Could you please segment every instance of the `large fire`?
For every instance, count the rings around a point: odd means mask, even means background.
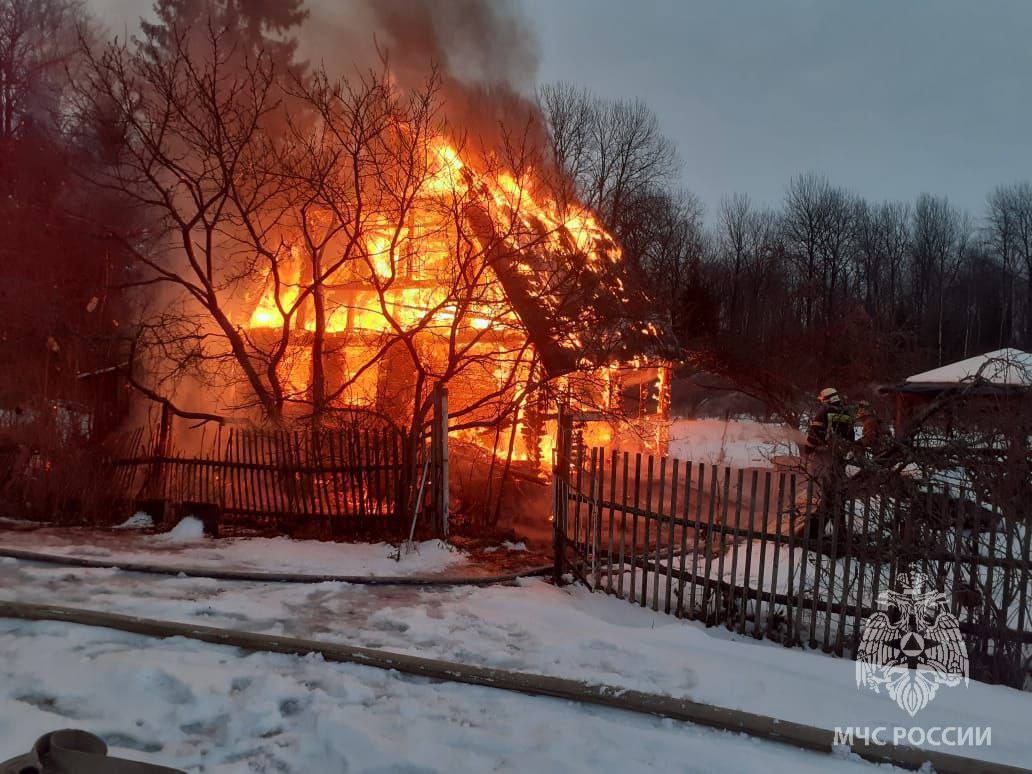
[[[576,203],[561,205],[530,169],[518,175],[506,169],[476,169],[443,137],[429,143],[426,171],[409,205],[392,214],[380,211],[365,216],[353,245],[353,257],[317,283],[306,266],[306,250],[300,240],[288,246],[265,277],[263,290],[248,319],[252,339],[288,337],[290,343],[276,371],[290,393],[301,397],[312,387],[311,337],[321,325],[314,307],[319,290],[326,352],[334,365],[335,403],[350,407],[383,407],[385,395],[405,393],[405,378],[392,380],[392,347],[384,343],[405,337],[447,376],[453,399],[453,416],[460,414],[461,437],[520,459],[548,460],[547,431],[527,432],[529,385],[542,381],[540,364],[529,345],[527,328],[499,281],[495,256],[506,253],[508,271],[529,277],[541,268],[524,255],[581,256],[588,267],[620,263],[621,250],[590,210]],[[591,381],[596,397],[612,405],[619,397],[622,370],[616,365],[595,369]],[[488,420],[504,401],[509,401],[506,440]],[[560,331],[565,347],[576,350],[582,346],[577,329]],[[457,351],[470,361],[455,372],[447,371]],[[576,393],[576,377],[559,379],[561,389]],[[661,381],[651,401],[662,410],[665,400]],[[637,372],[654,364],[639,362],[628,365]],[[603,428],[595,440],[605,442],[612,433]],[[619,277],[614,290],[623,292]]]
[[[433,145],[435,161],[422,187],[426,199],[465,199],[473,189],[487,193],[478,197],[481,204],[488,204],[499,234],[522,234],[533,228],[554,250],[569,251],[567,240],[591,260],[619,261],[622,253],[613,239],[586,208],[574,203],[562,209],[553,197],[535,197],[530,181],[519,182],[508,171],[492,175],[477,174],[462,161],[457,150],[442,138]],[[408,214],[415,217],[410,225],[392,222],[386,217],[375,218],[365,229],[365,255],[367,264],[382,281],[399,277],[406,256],[418,251],[421,261],[406,272],[407,283],[398,283],[388,290],[390,304],[401,310],[410,320],[421,319],[426,310],[432,307],[432,293],[427,297],[412,292],[411,283],[436,280],[455,258],[450,244],[434,238],[441,229],[439,209],[413,207]],[[266,281],[265,291],[250,317],[250,328],[280,328],[284,323],[283,309],[293,307],[300,290],[298,260],[295,254],[286,264],[288,274],[277,283]],[[387,318],[376,311],[349,325],[345,312],[352,307],[342,304],[337,305],[326,325],[327,332],[338,333],[352,329],[387,330]],[[470,317],[469,324],[476,328],[485,328],[507,316],[508,312],[500,302]],[[445,309],[435,313],[438,320],[451,325],[453,318]],[[304,314],[308,330],[314,330],[314,320]],[[522,220],[522,229],[514,228],[513,217]],[[331,278],[327,284],[333,286],[341,278]]]

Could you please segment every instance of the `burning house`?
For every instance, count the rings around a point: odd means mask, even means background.
[[[569,405],[582,419],[584,441],[663,451],[669,407],[669,364],[679,355],[669,322],[649,299],[643,281],[594,212],[582,204],[550,151],[547,127],[535,105],[510,93],[511,115],[494,99],[490,117],[478,116],[472,94],[454,79],[433,71],[419,83],[386,65],[342,78],[318,70],[298,81],[266,59],[223,52],[218,39],[190,44],[184,36],[159,56],[113,48],[93,65],[89,93],[118,106],[127,148],[109,179],[155,223],[145,242],[133,241],[132,285],[140,290],[142,315],[132,329],[131,383],[156,426],[143,488],[166,500],[216,503],[225,511],[251,516],[305,512],[334,516],[344,511],[402,517],[422,490],[419,473],[435,423],[434,396],[440,386],[448,389],[448,439],[471,449],[474,461],[488,461],[490,483],[496,459],[519,463],[533,475],[549,468],[557,403]],[[323,430],[390,436],[381,443],[328,452]],[[266,486],[212,472],[214,459],[266,477]],[[413,491],[386,498],[393,485],[378,480],[388,468]],[[358,467],[369,475],[350,494],[342,490]],[[282,492],[267,503],[246,501],[257,490]],[[183,430],[202,423],[196,444]],[[262,450],[263,439],[294,430]],[[139,105],[122,97],[141,92]]]
[[[268,353],[267,359],[301,414],[317,401],[327,402],[326,416],[366,414],[408,425],[432,383],[448,385],[452,435],[512,459],[548,464],[555,400],[564,400],[597,420],[588,431],[597,443],[619,436],[649,450],[664,449],[669,406],[669,362],[678,355],[667,321],[655,311],[633,269],[623,260],[620,248],[590,212],[574,202],[562,206],[530,167],[519,176],[499,166],[473,167],[447,140],[433,139],[424,178],[407,201],[367,216],[363,229],[336,253],[351,255],[318,278],[307,228],[307,247],[292,243],[272,262],[247,320],[248,336]]]

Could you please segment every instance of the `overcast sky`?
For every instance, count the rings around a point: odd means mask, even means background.
[[[980,215],[987,193],[998,184],[1032,177],[1032,0],[514,0],[522,4],[539,38],[539,82],[570,81],[607,97],[643,99],[659,116],[663,129],[677,144],[683,163],[683,184],[701,197],[711,214],[725,193],[746,192],[758,203],[777,204],[791,175],[811,170],[825,173],[831,180],[871,199],[912,199],[921,192],[944,194],[960,206]],[[133,27],[152,0],[89,0],[116,33]],[[322,22],[356,0],[308,0],[309,7],[327,9],[313,14],[309,29],[326,26],[334,40],[320,42],[340,49],[340,27]]]
[[[606,96],[644,99],[658,115],[666,133],[676,141],[684,163],[683,184],[702,198],[711,214],[722,194],[743,190],[756,201],[777,204],[790,177],[800,171],[821,170],[834,181],[870,198],[910,199],[924,191],[942,194],[978,215],[989,190],[997,184],[1032,177],[1032,0],[521,0],[536,23],[541,45],[540,81],[573,81]]]

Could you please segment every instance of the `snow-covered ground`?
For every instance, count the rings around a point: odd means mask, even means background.
[[[966,688],[947,688],[914,720],[886,696],[856,690],[854,662],[784,648],[658,614],[577,586],[556,588],[539,579],[486,588],[364,587],[338,583],[272,585],[138,574],[104,569],[69,569],[0,558],[0,599],[45,602],[267,633],[300,636],[483,665],[562,676],[673,695],[822,726],[992,726],[992,747],[952,751],[1032,769],[1026,719],[1032,715],[1032,694],[973,682]],[[159,685],[186,685],[191,693],[169,688],[168,697],[187,697],[181,705],[147,711],[183,714],[155,725],[201,738],[209,727],[252,755],[301,755],[298,730],[276,714],[280,697],[302,702],[305,723],[310,716],[316,745],[336,744],[335,723],[342,738],[388,736],[384,761],[419,763],[419,740],[434,749],[429,766],[445,765],[435,751],[454,745],[453,755],[485,755],[452,759],[455,770],[487,770],[479,763],[492,760],[503,769],[580,770],[655,765],[667,770],[712,770],[719,759],[726,769],[731,758],[696,756],[693,740],[711,744],[700,730],[610,714],[520,697],[487,697],[475,689],[425,684],[287,657],[250,656],[191,643],[137,644],[112,633],[90,633],[96,644],[77,652],[65,625],[8,623],[1,651],[21,654],[0,663],[0,686],[9,702],[44,670],[50,647],[125,681],[128,692],[139,690],[131,677],[137,670]],[[103,726],[111,731],[133,724],[130,710],[104,709]],[[761,744],[763,760],[785,762],[766,767],[783,770],[797,766],[768,744]],[[232,689],[234,676],[256,679],[238,705]],[[61,707],[65,694],[57,685],[36,704]],[[390,697],[381,706],[357,685],[371,682]],[[466,720],[471,726],[460,738],[433,728],[435,722],[451,729]],[[558,751],[561,740],[576,737],[577,758]],[[125,668],[107,649],[133,652],[141,648]],[[253,705],[264,721],[234,719]],[[668,735],[641,743],[624,727],[646,734]],[[373,742],[357,739],[352,743],[375,757]],[[32,728],[71,724],[63,716]],[[341,697],[367,696],[334,709]],[[305,698],[304,684],[318,685],[315,696]],[[365,700],[367,717],[351,720]],[[753,768],[748,757],[734,770]],[[6,744],[10,734],[0,725],[0,737]],[[69,704],[70,719],[82,704]],[[385,712],[379,721],[370,707]],[[285,730],[262,738],[282,724]],[[827,770],[832,760],[817,763]]]
[[[724,465],[743,468],[758,467],[771,467],[773,459],[778,456],[797,454],[797,446],[803,436],[796,430],[786,425],[738,419],[677,419],[672,424],[670,431],[669,453],[671,457],[698,463]]]
[[[0,546],[45,553],[91,559],[153,564],[168,567],[300,573],[324,575],[376,576],[426,575],[460,571],[469,564],[466,554],[439,540],[416,543],[412,552],[402,551],[399,560],[397,548],[387,543],[355,544],[278,538],[204,538],[199,520],[187,517],[169,532],[156,534],[141,533],[131,529],[102,532],[65,528],[40,528],[29,531],[6,530],[0,533]]]
[[[616,711],[478,687],[427,681],[366,667],[326,663],[320,658],[248,653],[178,638],[161,642],[119,632],[45,622],[0,621],[0,674],[0,761],[25,751],[40,734],[61,726],[76,726],[105,737],[116,755],[206,772],[484,772],[713,771],[730,768],[742,772],[817,772],[868,768],[856,759],[837,759],[722,731]]]

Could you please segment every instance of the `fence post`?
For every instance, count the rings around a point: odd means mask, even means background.
[[[438,383],[434,388],[433,394],[434,416],[431,439],[432,449],[432,466],[434,470],[434,507],[441,537],[447,538],[449,534],[449,461],[448,426],[448,389],[443,383]]]
[[[553,551],[554,555],[553,578],[556,585],[560,585],[565,571],[566,514],[568,505],[568,498],[572,428],[568,407],[561,402],[557,406],[556,446],[553,473]]]
[[[147,495],[149,499],[156,500],[162,499],[164,494],[164,482],[165,464],[169,453],[171,437],[172,414],[168,404],[162,404],[159,426],[152,452],[152,464],[147,487]]]

